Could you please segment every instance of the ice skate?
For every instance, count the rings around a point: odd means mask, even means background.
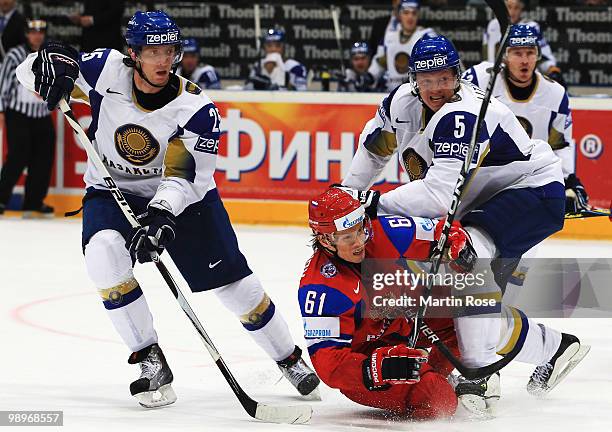
[[[320,399],[320,395],[317,389],[320,382],[320,380],[316,374],[306,363],[301,357],[302,353],[300,348],[296,346],[294,351],[287,359],[277,362],[280,369],[285,377],[298,391],[301,395],[310,397],[316,399]]]
[[[574,367],[578,365],[590,350],[590,346],[586,345],[582,345],[577,337],[570,334],[562,333],[561,343],[558,349],[552,358],[546,364],[536,367],[526,387],[528,392],[533,396],[542,397],[548,393],[564,379]]]
[[[130,384],[130,390],[131,393],[143,407],[150,408],[158,407],[168,405],[174,403],[177,398],[171,385],[173,379],[173,375],[167,363],[164,355],[161,349],[157,344],[153,344],[137,352],[131,353],[128,363],[133,364],[140,363],[141,373],[140,378]]]
[[[455,392],[461,405],[468,413],[469,417],[477,419],[488,419],[493,417],[495,413],[495,408],[500,396],[500,374],[497,372],[487,377],[473,380],[469,380],[461,376],[455,376],[449,380],[455,388]]]

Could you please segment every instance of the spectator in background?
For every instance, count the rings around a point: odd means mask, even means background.
[[[397,7],[401,0],[392,0],[391,2],[392,12],[390,17],[385,16],[378,18],[373,21],[370,39],[368,44],[369,48],[369,55],[371,59],[376,55],[378,46],[383,44],[386,34],[390,32],[394,32],[398,30],[400,25],[398,15],[398,11]]]
[[[176,74],[186,78],[204,89],[221,89],[221,84],[220,79],[215,70],[212,66],[205,64],[200,64],[199,47],[197,41],[193,38],[183,39],[183,58],[176,72]]]
[[[517,24],[522,23],[536,28],[537,32],[541,35],[539,42],[541,57],[538,68],[544,74],[558,82],[565,87],[567,87],[550,46],[544,37],[543,33],[538,23],[520,18],[524,9],[524,2],[521,0],[506,0],[506,4],[510,15],[511,24]],[[483,61],[494,62],[496,52],[502,37],[499,22],[494,18],[488,24],[483,37]]]
[[[584,0],[583,3],[586,6],[606,6],[608,3],[608,1],[606,0]]]
[[[259,61],[252,67],[245,89],[250,90],[292,90],[303,91],[307,90],[307,71],[304,65],[293,59],[284,59],[285,32],[278,28],[272,28],[267,31],[264,37],[264,47],[265,57]]]
[[[350,49],[351,61],[351,67],[346,70],[346,76],[338,76],[338,91],[343,92],[372,92],[377,90],[374,78],[368,71],[370,64],[369,48],[367,42],[354,42]]]
[[[25,43],[25,39],[24,30],[26,26],[26,21],[22,14],[16,10],[16,0],[0,0],[0,62],[2,62],[7,52],[12,48],[18,45]]]
[[[122,35],[121,26],[125,5],[123,0],[84,0],[84,10],[82,15],[74,15],[69,18],[73,23],[83,28],[80,48],[82,52],[90,52],[98,48],[112,48],[122,52],[124,45],[124,41]]]
[[[39,96],[20,85],[15,74],[15,69],[26,58],[29,53],[38,51],[44,41],[47,26],[44,20],[29,20],[27,23],[26,42],[13,48],[6,53],[6,58],[0,69],[0,128],[6,128],[8,143],[7,159],[0,174],[0,214],[3,213],[10,199],[12,191],[24,168],[28,168],[23,205],[24,217],[53,215],[53,208],[43,203],[49,187],[55,144],[55,136],[53,126],[47,105]]]
[[[400,27],[397,31],[387,33],[383,45],[378,47],[377,54],[373,59],[369,71],[376,80],[385,80],[387,93],[391,91],[408,80],[409,74],[409,60],[415,43],[424,36],[432,37],[437,35],[431,28],[424,28],[418,25],[418,16],[420,4],[418,0],[401,0],[397,7],[397,12],[400,22]]]

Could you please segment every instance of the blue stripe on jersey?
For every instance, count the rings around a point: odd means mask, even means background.
[[[95,135],[98,127],[98,123],[100,110],[100,106],[103,98],[104,97],[95,91],[89,91],[89,98],[91,110],[92,119],[89,127],[87,131],[87,135],[91,142],[95,139]]]
[[[476,120],[476,115],[466,111],[455,111],[446,114],[440,118],[434,129],[433,136],[433,158],[451,158],[464,160],[467,152]],[[481,143],[488,139],[488,129],[484,121],[478,142]],[[477,163],[479,155],[479,148],[477,147],[473,157],[472,162]],[[460,133],[459,137],[455,136]]]
[[[308,352],[310,356],[311,356],[319,350],[319,349],[331,347],[350,347],[351,345],[349,342],[345,343],[337,341],[324,341],[316,344],[314,344],[309,347],[308,348]]]
[[[490,166],[500,166],[508,164],[512,162],[529,160],[531,155],[523,155],[513,139],[499,124],[490,138],[490,149],[489,153],[485,158],[482,164],[483,167]]]
[[[386,96],[381,105],[383,107],[385,115],[390,119],[391,119],[390,107],[393,98],[400,87],[401,86],[398,86],[390,92],[388,96]]]
[[[478,87],[479,85],[478,78],[475,69],[472,67],[465,71],[463,75],[462,74],[462,79],[469,81],[469,82]]]
[[[291,68],[289,72],[294,75],[299,77],[304,78],[306,77],[306,69],[303,65],[299,64],[301,65],[297,65]]]
[[[401,256],[405,256],[404,255],[414,240],[415,226],[414,221],[410,218],[398,216],[383,216],[378,218],[379,221],[387,237]]]
[[[101,50],[96,50],[91,53],[82,53],[79,62],[80,71],[87,83],[93,88],[95,88],[96,84],[103,69],[111,49],[105,49]]]
[[[183,128],[195,134],[209,138],[218,139],[220,134],[219,127],[219,120],[216,114],[216,108],[214,104],[210,103],[199,109],[189,120]]]
[[[569,100],[567,92],[564,92],[564,94],[561,102],[559,108],[558,112],[561,114],[565,114],[565,115],[569,114],[570,111],[569,106]]]
[[[354,307],[354,304],[350,298],[338,290],[323,284],[310,284],[300,287],[298,293],[298,298],[302,316],[339,316]],[[306,299],[313,306],[311,312],[306,312]],[[311,292],[315,292],[317,294],[309,294]]]

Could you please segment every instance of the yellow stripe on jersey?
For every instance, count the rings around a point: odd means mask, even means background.
[[[85,94],[81,88],[76,85],[74,85],[74,87],[71,93],[70,97],[73,99],[78,99],[83,101],[87,103],[89,105],[90,101],[89,97]]]
[[[196,169],[196,164],[193,155],[187,150],[183,141],[179,138],[175,138],[169,142],[164,159],[164,164],[165,168],[164,173],[164,177],[175,177],[182,178],[192,183],[195,181]]]
[[[397,143],[396,139],[395,134],[386,131],[382,131],[374,140],[366,145],[367,150],[376,155],[384,157],[392,155],[395,151],[397,147]]]
[[[553,150],[558,150],[568,146],[567,145],[564,135],[556,129],[551,127],[549,134],[548,142]]]

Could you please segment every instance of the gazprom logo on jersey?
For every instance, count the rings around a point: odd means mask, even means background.
[[[360,223],[364,220],[365,212],[363,206],[361,206],[345,216],[334,220],[335,227],[338,231],[349,229],[355,226]]]
[[[469,143],[461,143],[439,142],[435,142],[434,145],[434,157],[441,158],[454,158],[462,160],[466,158],[468,151],[469,147]],[[477,163],[478,159],[479,148],[477,145],[472,159],[472,163]]]
[[[523,37],[514,37],[510,38],[509,45],[512,46],[531,46],[536,45],[537,41],[537,37],[535,36],[527,36]]]
[[[147,34],[147,44],[151,45],[160,44],[158,45],[173,43],[178,43],[179,39],[179,32],[177,31],[161,34]]]
[[[446,66],[448,63],[448,58],[445,54],[444,56],[437,56],[433,58],[424,60],[419,60],[415,61],[415,70],[417,71],[424,70],[428,70],[434,68],[440,68]]]

